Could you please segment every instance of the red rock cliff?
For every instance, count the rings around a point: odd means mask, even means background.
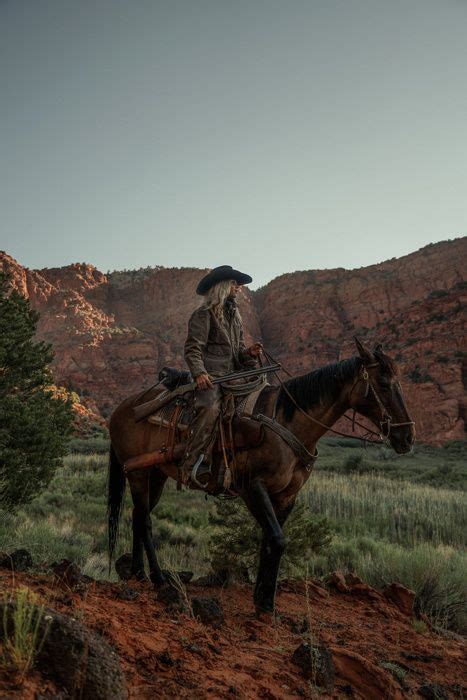
[[[400,364],[409,407],[417,423],[418,439],[438,443],[464,437],[466,409],[465,301],[467,296],[466,269],[467,237],[428,246],[408,256],[357,270],[312,270],[283,275],[256,292],[247,293],[240,304],[247,331],[247,340],[258,339],[293,372],[300,373],[355,354],[352,338],[356,334],[368,343],[381,342]],[[39,337],[53,343],[55,350],[54,373],[56,381],[78,392],[85,402],[96,403],[103,414],[107,416],[122,398],[154,382],[157,369],[166,364],[184,366],[182,352],[188,316],[198,303],[193,291],[203,271],[191,268],[171,269],[155,268],[104,275],[91,265],[77,264],[55,269],[29,270],[4,253],[0,253],[0,267],[10,273],[14,287],[31,300],[32,306],[40,312]]]

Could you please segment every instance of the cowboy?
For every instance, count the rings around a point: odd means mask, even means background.
[[[257,366],[255,358],[259,357],[262,347],[258,342],[246,349],[244,341],[242,320],[237,308],[236,297],[242,286],[252,282],[252,277],[227,265],[223,265],[215,268],[200,280],[196,292],[204,297],[202,305],[193,312],[188,324],[188,333],[184,350],[186,362],[197,385],[194,394],[195,415],[190,428],[184,458],[180,468],[183,483],[188,484],[193,472],[197,479],[210,474],[212,459],[212,451],[217,433],[216,428],[221,406],[222,395],[219,385],[212,384],[212,379],[237,370],[253,368]]]

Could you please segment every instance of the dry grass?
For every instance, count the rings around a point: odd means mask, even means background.
[[[16,589],[14,596],[4,598],[2,626],[3,646],[3,665],[8,668],[17,671],[22,679],[32,667],[36,657],[41,649],[48,631],[48,624],[44,628],[41,624],[44,617],[44,606],[39,603],[38,595],[26,587]]]

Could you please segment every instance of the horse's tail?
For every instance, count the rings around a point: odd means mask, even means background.
[[[108,483],[107,515],[108,521],[108,544],[109,566],[109,574],[114,553],[118,534],[120,516],[121,516],[126,479],[123,470],[112,445],[111,444],[109,458]]]

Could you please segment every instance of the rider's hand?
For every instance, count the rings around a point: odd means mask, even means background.
[[[195,380],[197,385],[198,390],[199,389],[204,390],[211,388],[215,387],[214,386],[208,373],[197,376]]]
[[[247,348],[247,350],[248,354],[252,357],[259,357],[263,349],[263,347],[261,343],[256,343]]]

